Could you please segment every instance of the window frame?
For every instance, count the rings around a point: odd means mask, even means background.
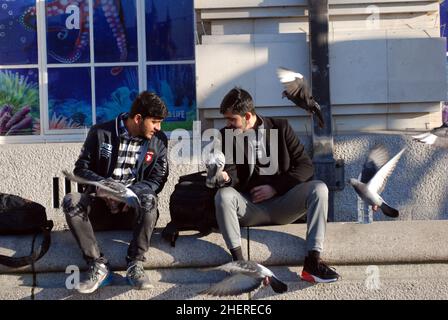
[[[90,68],[91,84],[92,124],[96,124],[96,77],[95,68],[100,67],[105,67],[128,66],[137,67],[139,92],[147,89],[147,67],[157,65],[194,65],[195,75],[197,70],[196,65],[196,47],[195,49],[197,35],[196,24],[196,13],[193,0],[192,16],[193,15],[192,23],[194,59],[190,60],[152,61],[147,61],[146,38],[146,1],[140,0],[136,0],[137,38],[137,62],[95,62],[94,22],[93,18],[94,14],[94,0],[87,0],[89,3],[89,39],[90,63],[76,63],[72,64],[52,63],[47,63],[47,37],[46,0],[36,0],[37,46],[38,64],[21,65],[0,65],[0,70],[11,69],[38,69],[39,75],[39,94],[40,122],[41,131],[40,134],[32,135],[0,136],[0,144],[13,144],[18,143],[22,144],[47,143],[84,142],[90,127],[79,129],[50,129],[49,124],[51,116],[49,112],[48,70],[63,68]],[[196,122],[199,116],[199,109],[197,105],[197,86],[195,82],[196,110]],[[166,132],[169,137],[171,132]]]

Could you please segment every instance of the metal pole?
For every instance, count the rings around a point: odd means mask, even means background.
[[[334,222],[334,192],[336,189],[336,162],[333,155],[333,148],[334,144],[333,140],[332,119],[330,96],[329,77],[329,52],[328,41],[329,19],[329,9],[328,0],[309,0],[309,22],[310,36],[311,56],[312,90],[315,99],[321,107],[325,124],[324,128],[319,128],[317,121],[314,121],[313,130],[313,162],[315,166],[315,178],[324,181],[328,186],[330,190],[328,220]]]

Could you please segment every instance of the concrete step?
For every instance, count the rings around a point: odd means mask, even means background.
[[[302,267],[294,266],[275,267],[271,268],[277,276],[288,284],[288,291],[283,294],[275,294],[270,287],[266,288],[262,287],[250,294],[244,294],[234,297],[224,297],[218,299],[228,299],[247,300],[252,299],[281,300],[347,299],[448,299],[448,264],[413,264],[411,265],[376,265],[338,266],[337,270],[343,278],[339,281],[331,284],[319,284],[313,285],[299,280],[298,275]],[[90,295],[81,295],[65,288],[67,274],[61,273],[52,273],[38,274],[36,280],[36,286],[32,289],[29,276],[17,275],[11,275],[0,277],[0,299],[70,300],[205,300],[218,298],[202,295],[201,291],[226,277],[226,273],[216,272],[209,272],[205,273],[196,268],[186,269],[169,269],[147,270],[148,275],[154,285],[153,289],[145,291],[132,290],[125,282],[125,272],[115,272],[113,283],[109,286],[101,288],[95,293]]]
[[[353,223],[332,223],[328,224],[323,257],[327,262],[335,265],[417,263],[448,262],[448,220],[435,221],[424,221],[375,222],[369,225]],[[151,269],[170,268],[194,268],[219,265],[228,262],[231,258],[220,234],[216,232],[204,237],[193,234],[180,236],[174,248],[161,237],[161,229],[157,229],[152,239],[151,247],[146,256],[145,268]],[[302,265],[306,250],[305,243],[306,225],[294,223],[294,225],[247,228],[241,230],[243,238],[242,246],[244,256],[268,266],[291,265]],[[75,265],[82,269],[85,265],[73,236],[67,232],[53,232],[52,243],[49,251],[35,266],[37,272],[65,272],[68,265]],[[125,270],[125,257],[131,234],[127,232],[100,232],[97,236],[99,244],[114,270]],[[0,254],[14,254],[11,248],[16,248],[16,255],[29,254],[31,240],[27,237],[0,237]],[[15,270],[0,265],[0,273],[30,273],[30,267]]]

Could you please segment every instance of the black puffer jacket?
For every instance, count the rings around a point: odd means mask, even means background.
[[[120,139],[118,134],[119,116],[116,119],[102,124],[94,125],[89,132],[78,159],[75,164],[74,174],[89,180],[99,181],[111,177],[117,162]],[[149,140],[144,141],[141,154],[137,162],[137,177],[134,184],[128,187],[140,198],[142,194],[146,194],[152,191],[157,194],[162,190],[167,180],[169,171],[167,155],[168,151],[168,141],[166,136],[163,132],[159,131]],[[93,192],[88,189],[87,192]]]

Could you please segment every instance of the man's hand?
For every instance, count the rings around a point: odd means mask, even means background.
[[[272,198],[273,197],[278,193],[276,191],[272,186],[268,185],[263,185],[252,188],[250,192],[252,197],[252,202],[255,203],[259,203],[263,201],[265,201]]]
[[[378,206],[377,205],[373,205],[375,206],[372,206],[372,209],[375,213],[378,209]]]

